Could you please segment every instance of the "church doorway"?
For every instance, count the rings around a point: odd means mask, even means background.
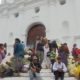
[[[44,25],[40,23],[35,23],[33,24],[30,26],[29,25],[29,29],[27,35],[27,46],[32,47],[34,47],[36,40],[37,37],[41,38],[39,37],[45,37],[46,35],[46,31],[44,30],[46,30]]]

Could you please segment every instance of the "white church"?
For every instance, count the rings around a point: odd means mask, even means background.
[[[32,42],[36,40],[34,39],[38,36],[45,36],[50,40],[57,40],[59,42],[64,42],[68,43],[68,44],[71,48],[73,44],[76,43],[77,43],[80,48],[80,0],[0,0],[0,43],[4,43],[6,42],[8,46],[9,46],[13,45],[14,41],[15,38],[19,38],[27,44],[27,45],[32,43]]]

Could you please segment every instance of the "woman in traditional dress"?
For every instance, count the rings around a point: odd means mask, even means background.
[[[0,64],[5,57],[4,45],[2,44],[0,44]]]
[[[68,64],[69,51],[68,47],[66,43],[65,43],[63,44],[62,44],[60,48],[58,50],[59,55],[62,59],[62,62],[65,63],[66,67]]]

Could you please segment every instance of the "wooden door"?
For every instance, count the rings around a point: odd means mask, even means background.
[[[41,25],[36,25],[34,26],[29,30],[27,40],[27,45],[34,45],[36,40],[36,37],[39,36],[39,37],[44,36],[42,37],[46,36],[45,29],[45,27]]]

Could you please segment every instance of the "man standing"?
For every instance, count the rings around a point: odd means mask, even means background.
[[[15,64],[15,69],[19,74],[19,72],[21,69],[23,65],[24,52],[24,48],[20,40],[21,39],[16,38],[15,40],[14,49],[14,55],[15,59],[14,66]]]
[[[64,74],[67,70],[67,69],[66,65],[62,62],[61,61],[61,57],[58,57],[57,60],[58,61],[54,63],[53,68],[54,74],[55,76],[55,80],[59,80],[59,78],[62,80],[64,80]]]
[[[43,46],[44,48],[43,38],[42,36],[36,45],[36,47],[35,51],[39,58],[40,60],[41,65],[42,64],[44,57],[44,50]]]

